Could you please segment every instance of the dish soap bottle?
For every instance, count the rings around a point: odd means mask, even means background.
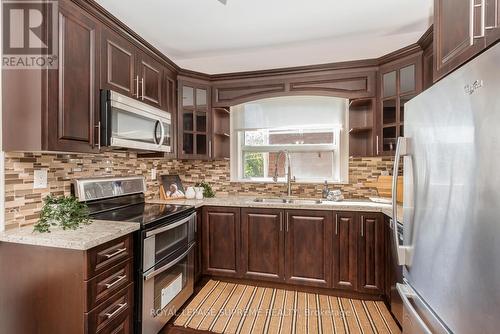
[[[322,192],[322,198],[326,199],[329,193],[328,184],[327,180],[325,180],[324,183],[324,188]]]

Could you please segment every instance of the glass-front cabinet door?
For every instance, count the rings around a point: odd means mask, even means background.
[[[399,60],[382,66],[380,73],[380,106],[379,129],[377,137],[377,151],[379,155],[390,155],[394,154],[396,148],[397,138],[404,135],[404,105],[422,91],[422,80],[421,55],[409,57],[405,60]]]
[[[183,81],[179,81],[179,135],[179,158],[184,159],[208,159],[211,155],[211,138],[210,87],[207,85],[196,83]]]

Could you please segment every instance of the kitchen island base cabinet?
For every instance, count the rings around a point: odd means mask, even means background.
[[[218,207],[207,207],[203,209],[202,241],[204,274],[235,277],[240,275],[240,208]]]
[[[331,251],[332,229],[332,213],[327,211],[317,211],[285,210],[286,220],[285,224],[286,240],[286,252],[285,256],[286,270],[286,283],[298,284],[322,287],[330,287],[331,283]]]
[[[284,226],[283,215],[283,211],[279,209],[261,209],[243,208],[241,214],[242,218],[241,235],[241,242],[242,248],[241,253],[243,277],[251,279],[257,279],[275,281],[283,281],[284,277],[284,236],[283,232]]]
[[[0,278],[0,309],[2,313],[2,321],[0,321],[0,333],[77,334],[132,333],[134,304],[133,297],[133,261],[132,236],[128,235],[108,242],[89,250],[80,250],[0,242],[0,267],[2,271]],[[121,252],[116,252],[117,247]]]

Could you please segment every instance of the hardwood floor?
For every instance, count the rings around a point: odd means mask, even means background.
[[[243,284],[225,281],[205,279],[199,286],[195,294],[176,318],[171,320],[169,324],[163,329],[162,334],[183,333],[285,333],[299,333],[303,334],[324,333],[401,333],[400,329],[382,301],[375,301],[355,299],[312,293]]]

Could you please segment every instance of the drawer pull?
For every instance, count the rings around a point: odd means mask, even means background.
[[[104,256],[108,259],[109,259],[118,255],[126,251],[128,249],[126,248],[121,248],[110,254],[104,254]]]
[[[127,307],[127,303],[122,303],[124,304],[118,304],[119,307],[113,312],[109,313],[105,313],[105,317],[106,316],[108,320],[120,312],[126,307]]]
[[[117,278],[114,282],[105,284],[106,288],[109,289],[116,285],[126,278],[126,275],[120,275],[122,276],[117,276]]]

